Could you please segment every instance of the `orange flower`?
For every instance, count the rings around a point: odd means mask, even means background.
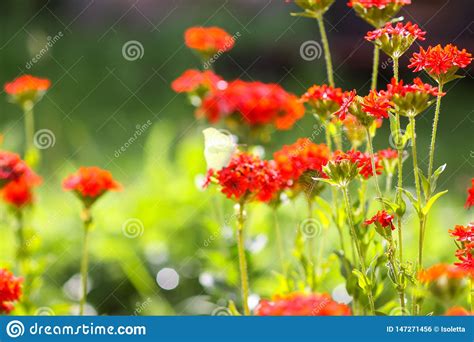
[[[233,48],[235,41],[233,37],[221,28],[217,27],[193,27],[186,30],[185,35],[185,43],[189,48],[194,49],[202,53],[207,55],[211,55],[220,52],[225,52]]]
[[[63,188],[67,191],[73,191],[83,200],[85,205],[88,206],[92,205],[98,198],[108,191],[118,191],[122,188],[120,184],[114,180],[110,172],[96,167],[81,167],[76,173],[69,176],[63,181]]]
[[[37,186],[41,184],[42,179],[31,171],[19,178],[9,183],[2,189],[2,196],[4,201],[9,204],[19,209],[27,205],[32,204],[34,199],[32,190],[34,186]]]
[[[335,302],[328,294],[321,294],[317,293],[313,294],[292,293],[287,295],[275,295],[271,301],[265,300],[261,301],[255,310],[255,315],[260,316],[351,316],[351,309],[346,305]]]
[[[15,277],[11,272],[5,269],[0,269],[0,313],[4,313],[9,314],[14,308],[14,302],[18,301],[22,294],[22,290],[21,286],[24,279]]]
[[[316,114],[320,116],[324,119],[328,117],[339,109],[343,102],[344,94],[341,88],[336,88],[326,85],[318,86],[320,85],[315,85],[310,88],[307,91],[301,98],[301,102],[307,103],[314,109]]]
[[[464,308],[459,306],[455,306],[447,310],[444,316],[470,316],[474,315],[474,313],[472,312],[470,312]]]
[[[50,88],[51,82],[47,79],[43,79],[39,78],[29,75],[25,75],[19,77],[11,82],[5,84],[4,88],[6,93],[11,97],[12,102],[24,105],[29,102],[34,103],[41,99],[45,92]]]
[[[348,6],[352,7],[357,4],[367,8],[375,7],[379,9],[383,9],[389,5],[406,5],[411,4],[411,0],[351,0],[348,2]]]
[[[461,269],[455,266],[447,264],[436,264],[425,270],[421,270],[418,275],[418,279],[423,283],[429,283],[443,279],[461,279],[467,276],[467,273]]]
[[[226,88],[227,84],[222,78],[211,71],[206,71],[202,72],[194,69],[186,70],[180,77],[173,81],[171,86],[174,91],[178,93],[187,93],[199,91],[201,89],[205,92],[215,90],[219,88],[222,89]]]
[[[305,138],[301,138],[291,145],[285,145],[281,150],[274,153],[274,159],[282,177],[286,183],[295,184],[305,172],[316,172],[321,175],[323,167],[328,163],[330,156],[329,148],[324,144],[315,144],[309,139]]]
[[[466,68],[472,61],[472,55],[464,49],[460,50],[455,46],[451,44],[449,44],[444,47],[440,45],[434,46],[436,47],[429,46],[426,50],[421,47],[419,53],[414,53],[413,57],[410,60],[411,64],[407,67],[414,68],[414,72],[418,72],[424,70],[434,79],[441,83],[446,83],[456,78],[455,73],[461,68]]]
[[[290,129],[294,124],[298,120],[304,116],[305,110],[304,105],[298,101],[297,97],[285,91],[282,87],[277,84],[267,84],[260,82],[247,82],[240,80],[236,80],[229,83],[227,88],[213,92],[204,100],[202,105],[197,112],[197,117],[206,117],[211,123],[215,123],[224,118],[232,116],[239,124],[243,122],[251,126],[259,126],[273,124],[277,129],[284,130]]]

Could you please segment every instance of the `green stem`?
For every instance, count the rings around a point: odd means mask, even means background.
[[[379,185],[378,177],[376,167],[374,152],[373,146],[372,139],[369,128],[365,127],[367,138],[367,143],[368,153],[370,154],[372,170],[375,181],[376,189],[378,195],[381,201],[382,205],[382,206],[385,210],[385,205],[383,201],[382,202],[383,196],[381,189]]]
[[[83,224],[84,228],[83,247],[81,266],[82,293],[82,296],[80,302],[80,316],[84,315],[84,311],[85,305],[87,301],[87,295],[88,273],[88,253],[89,237],[89,233],[92,221],[91,215],[90,213],[90,209],[86,207],[83,211]]]
[[[333,68],[332,64],[332,60],[329,45],[327,35],[324,23],[324,20],[322,15],[321,15],[317,17],[318,24],[324,51],[327,72],[328,82],[331,87],[335,87]]]
[[[367,278],[367,270],[359,241],[357,237],[356,229],[354,224],[354,220],[352,212],[352,207],[349,192],[347,186],[341,187],[344,199],[345,207],[351,234],[353,240],[355,245],[358,257],[361,270],[365,278]],[[372,289],[369,289],[367,293],[371,313],[375,315],[375,308],[373,296]]]
[[[441,94],[443,90],[443,83],[440,83],[438,89],[439,94],[437,98],[435,113],[433,124],[431,141],[429,155],[429,166],[427,178],[430,185],[431,185],[431,178],[433,170],[435,148],[437,131],[441,106],[441,102],[442,96]],[[431,189],[429,192],[431,193]]]
[[[419,171],[417,154],[416,133],[416,121],[414,117],[410,115],[409,119],[412,126],[411,136],[412,144],[413,163],[415,182],[416,190],[418,205],[421,209],[421,201],[422,199]],[[421,269],[423,264],[423,224],[424,218],[422,213],[419,213],[420,228],[419,229],[419,240],[418,263],[418,268]]]
[[[314,236],[311,235],[307,237],[308,257],[310,265],[310,285],[313,291],[317,290],[316,289],[315,265],[314,244]],[[309,220],[308,224],[312,226],[313,224],[312,219],[313,221],[313,214],[312,216],[313,208],[313,203],[311,199],[310,194],[307,199],[308,212],[308,216],[307,219]]]
[[[379,67],[380,51],[379,47],[375,46],[374,47],[373,67],[372,74],[371,90],[375,90],[377,89],[378,71]]]
[[[238,249],[239,263],[241,283],[241,287],[242,303],[244,311],[244,315],[250,315],[250,310],[248,305],[249,287],[247,264],[245,252],[244,239],[245,210],[244,206],[244,202],[241,202],[239,206],[238,220],[237,231],[237,243]]]
[[[393,67],[394,77],[397,82],[398,82],[399,78],[399,58],[392,58],[393,62]]]

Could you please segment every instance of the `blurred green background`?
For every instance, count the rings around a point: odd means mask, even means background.
[[[37,306],[49,308],[56,314],[67,314],[75,310],[68,305],[76,300],[82,231],[79,215],[80,205],[72,195],[61,191],[61,179],[80,165],[96,165],[110,170],[124,186],[124,192],[105,196],[93,210],[96,223],[92,236],[90,309],[100,314],[209,314],[218,306],[226,305],[228,299],[239,300],[236,253],[232,230],[232,204],[211,190],[203,192],[198,185],[205,170],[201,131],[207,124],[195,120],[192,108],[183,96],[177,96],[170,88],[170,82],[188,68],[199,68],[199,60],[182,44],[185,28],[196,25],[221,26],[231,33],[242,33],[233,50],[220,58],[215,65],[216,72],[229,80],[237,78],[279,83],[299,96],[311,85],[325,82],[324,58],[309,62],[301,58],[299,51],[302,42],[320,39],[315,21],[289,16],[296,8],[281,1],[122,1],[66,0],[46,1],[8,0],[0,3],[0,82],[4,83],[24,73],[49,78],[54,85],[35,109],[36,129],[47,129],[54,133],[55,145],[42,151],[41,174],[45,181],[38,191],[37,204],[28,214],[31,244],[44,279],[33,301]],[[474,110],[472,99],[474,82],[468,69],[465,79],[451,83],[443,101],[436,160],[449,166],[438,187],[450,190],[431,217],[425,262],[453,261],[454,246],[446,231],[454,225],[467,223],[473,217],[463,207],[474,164]],[[362,39],[369,27],[353,14],[343,1],[338,0],[326,17],[338,85],[345,89],[357,88],[360,94],[368,91],[373,47]],[[448,4],[443,1],[417,1],[400,13],[428,31],[426,44],[454,43],[473,52],[473,10],[469,0]],[[253,300],[271,295],[278,287],[275,277],[276,264],[272,212],[263,206],[255,206],[251,212],[248,234]],[[23,125],[19,109],[8,103],[2,92],[0,125],[5,149],[21,152],[23,148]],[[290,131],[274,133],[271,143],[265,146],[268,154],[299,137],[311,136],[315,121],[308,115]],[[5,209],[1,213],[0,242],[0,263],[11,264],[14,250],[11,214]],[[280,221],[289,245],[298,224],[304,216],[304,204],[294,208],[287,204],[280,211]],[[433,107],[420,119],[417,127],[422,167],[426,168]],[[132,39],[143,45],[143,56],[134,62],[123,58],[122,47]],[[322,290],[330,291],[342,282],[335,257],[329,257],[328,266],[332,271]],[[376,148],[389,147],[388,125],[384,125],[375,140]],[[391,78],[390,61],[382,54],[381,85]],[[116,153],[148,120],[152,123],[122,153]],[[162,275],[172,288],[179,275],[179,284],[169,291],[156,283],[157,273],[164,268]],[[324,253],[328,256],[336,242],[334,230],[329,230]],[[49,42],[56,41],[36,63],[31,61]],[[411,80],[414,75],[406,67],[407,59],[402,62],[402,77]],[[130,223],[139,230],[135,238],[123,233]],[[406,233],[407,245],[416,244],[415,230]],[[225,211],[217,223],[215,210],[223,206]],[[408,173],[406,183],[412,183]]]

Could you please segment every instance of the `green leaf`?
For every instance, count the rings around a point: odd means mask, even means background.
[[[406,195],[417,212],[420,213],[420,208],[418,202],[418,200],[414,197],[415,196],[408,191],[409,190],[403,189],[402,188],[402,192]]]
[[[419,175],[421,180],[423,191],[425,198],[428,198],[431,192],[430,184],[427,179],[424,175],[420,168],[419,170],[418,168]]]
[[[440,176],[445,170],[447,166],[447,164],[444,164],[441,166],[436,170],[435,171],[431,177],[431,191],[434,192],[436,188],[437,182],[437,181]]]
[[[367,277],[360,271],[356,269],[355,269],[351,272],[357,277],[358,281],[358,284],[359,286],[366,295],[370,290],[370,286]]]
[[[318,181],[326,183],[332,186],[337,186],[338,188],[339,184],[338,183],[330,179],[321,178],[313,177],[312,179],[316,181]]]
[[[440,192],[433,196],[424,207],[421,212],[425,215],[427,215],[429,212],[434,203],[441,197],[447,193],[448,193],[448,190],[447,190]]]

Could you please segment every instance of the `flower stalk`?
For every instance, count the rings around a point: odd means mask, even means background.
[[[328,82],[331,87],[335,86],[333,69],[332,60],[329,44],[323,16],[322,15],[318,15],[316,19],[317,19],[318,24],[322,42],[323,43],[323,47],[326,65],[327,74]]]
[[[372,74],[371,89],[372,90],[376,90],[377,88],[378,75],[379,67],[380,53],[380,49],[378,46],[374,46],[373,66]]]
[[[84,314],[85,305],[87,301],[87,295],[88,291],[87,287],[88,281],[88,257],[89,239],[89,235],[92,222],[92,219],[89,207],[85,206],[82,213],[82,218],[84,230],[83,243],[83,247],[81,265],[82,294],[80,302],[80,308],[79,313],[82,317]]]
[[[248,305],[249,287],[248,273],[247,262],[245,253],[244,236],[245,214],[244,202],[243,201],[239,204],[239,208],[237,220],[237,241],[239,261],[240,274],[241,282],[241,289],[242,303],[244,311],[244,315],[250,315],[250,310]]]
[[[342,192],[343,194],[344,200],[350,231],[355,247],[359,261],[360,268],[365,278],[367,278],[367,269],[365,264],[365,260],[363,256],[362,251],[359,240],[358,240],[352,211],[352,207],[348,187],[347,185],[341,187]],[[372,291],[371,284],[369,284],[369,287],[366,292],[369,303],[370,310],[371,314],[375,314],[375,306]]]

